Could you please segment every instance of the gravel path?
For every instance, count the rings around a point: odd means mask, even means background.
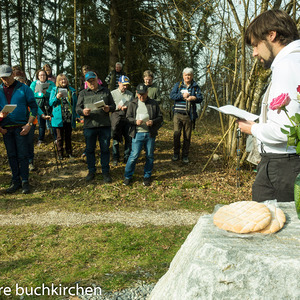
[[[63,211],[53,211],[37,214],[39,213],[20,214],[16,215],[12,214],[0,214],[0,226],[11,225],[20,225],[33,224],[41,226],[56,225],[69,226],[73,226],[96,223],[121,223],[129,226],[140,227],[148,225],[165,226],[188,225],[196,224],[200,216],[205,213],[193,213],[185,210],[169,211],[160,211],[140,210],[142,211],[128,212],[123,211],[94,213],[86,214]]]

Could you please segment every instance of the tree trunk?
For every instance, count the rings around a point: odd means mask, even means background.
[[[74,73],[75,87],[74,85],[76,92],[77,90],[77,52],[76,48],[77,46],[76,42],[77,34],[77,26],[76,24],[77,20],[76,15],[77,7],[76,0],[74,0]]]
[[[6,25],[7,43],[7,64],[10,65],[11,65],[11,47],[10,30],[10,26],[9,19],[10,21],[9,10],[9,3],[7,2],[5,2],[5,9]]]
[[[85,61],[86,59],[84,51],[84,41],[86,40],[85,36],[84,23],[84,14],[82,1],[79,1],[79,5],[80,19],[80,44],[79,48],[80,52],[79,56],[80,58],[80,63],[81,67],[86,64]]]
[[[43,9],[44,2],[41,0],[39,0],[38,15],[38,31],[37,50],[37,54],[36,63],[37,69],[41,69],[43,50],[43,21],[42,23],[44,12],[44,7]]]
[[[61,34],[60,29],[61,23],[60,25],[61,15],[61,1],[55,0],[55,8],[54,17],[55,35],[55,60],[57,68],[57,75],[61,73],[62,65],[61,67],[60,56],[60,42]]]
[[[19,63],[22,69],[25,70],[25,56],[24,52],[23,33],[23,21],[22,4],[22,0],[18,0],[17,3],[17,15],[18,29],[19,47]]]
[[[132,68],[133,67],[131,61],[132,61],[131,46],[131,35],[132,17],[132,10],[130,9],[127,10],[126,30],[126,43],[125,64],[126,62],[124,70],[128,74],[129,72]],[[128,1],[128,7],[132,7],[132,0]]]
[[[4,57],[3,52],[4,54],[3,43],[3,35],[2,20],[2,5],[0,5],[0,64],[3,64],[4,62]]]
[[[118,34],[119,22],[119,18],[117,9],[117,5],[118,1],[117,0],[113,0],[109,2],[111,2],[110,9],[110,19],[109,40],[109,70],[114,69],[115,65],[115,63],[119,60],[118,53],[118,39],[119,35]]]

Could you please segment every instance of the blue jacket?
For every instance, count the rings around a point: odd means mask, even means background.
[[[32,115],[37,117],[38,107],[34,95],[31,89],[26,85],[16,80],[16,85],[13,92],[10,104],[17,104],[16,109],[0,122],[0,126],[24,125],[28,122],[29,114],[28,107],[29,107]],[[0,112],[7,103],[8,105],[4,92],[3,83],[0,86]]]
[[[198,117],[196,109],[196,105],[197,103],[201,103],[203,100],[202,94],[200,88],[197,83],[193,80],[192,80],[191,84],[188,89],[189,92],[191,96],[195,96],[197,100],[193,101],[190,101],[190,109],[187,113],[189,114],[191,120],[193,121],[197,119]],[[173,109],[175,109],[176,105],[184,104],[184,106],[186,102],[183,98],[181,91],[183,89],[187,89],[185,85],[183,80],[181,81],[176,83],[172,90],[170,94],[170,98],[174,101],[174,105]]]
[[[62,103],[60,99],[57,99],[58,88],[56,86],[51,92],[49,101],[49,105],[53,108],[52,113],[53,116],[51,120],[51,125],[54,127],[63,127],[62,110]],[[77,115],[76,110],[77,101],[76,90],[68,85],[68,90],[70,90],[72,94],[71,101],[70,105],[72,109],[72,127],[75,128],[76,126],[76,118],[79,118],[79,115]]]

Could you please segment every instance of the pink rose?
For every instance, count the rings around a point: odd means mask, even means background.
[[[277,113],[280,113],[281,109],[288,105],[289,104],[291,100],[288,94],[289,93],[283,93],[277,97],[273,99],[269,106],[271,110],[278,110]]]
[[[300,85],[298,85],[297,90],[297,99],[300,100]]]

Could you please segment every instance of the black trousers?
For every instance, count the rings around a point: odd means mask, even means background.
[[[57,139],[57,146],[58,154],[62,156],[64,151],[63,143],[65,143],[65,146],[66,154],[72,155],[72,143],[71,139],[72,133],[72,127],[71,123],[65,122],[63,123],[63,127],[56,127]]]
[[[277,199],[278,202],[287,202],[294,201],[294,182],[296,177],[300,172],[300,157],[295,154],[280,154],[262,153],[262,158],[257,168],[257,175],[254,183],[252,187],[252,201],[262,202],[266,200],[272,200]]]

